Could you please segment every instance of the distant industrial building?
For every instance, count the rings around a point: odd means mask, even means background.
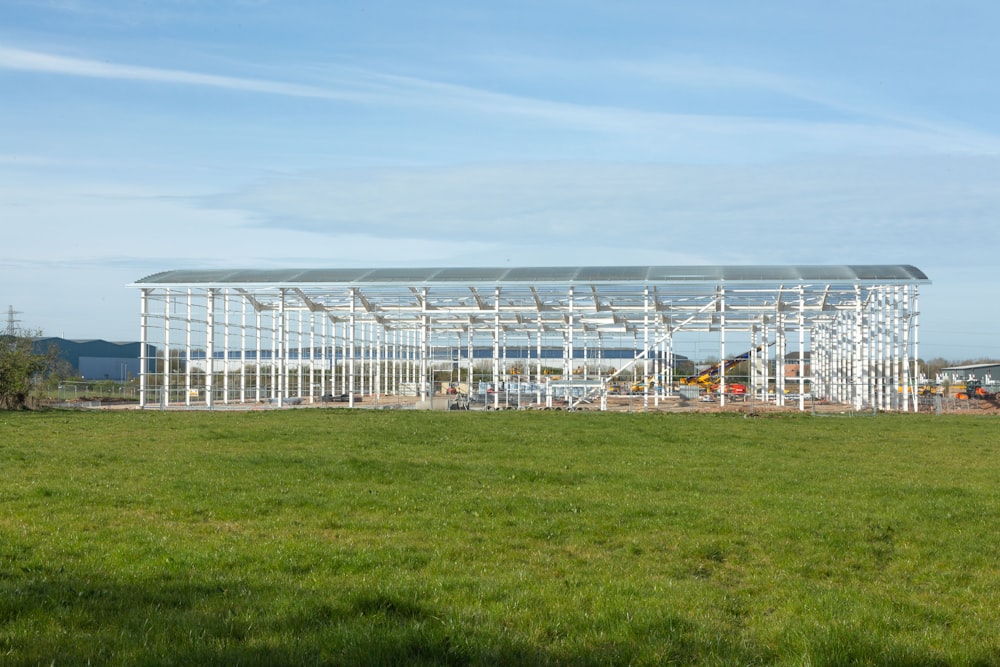
[[[990,362],[975,364],[964,365],[942,368],[937,378],[937,384],[942,385],[964,386],[970,383],[975,384],[992,393],[1000,392],[1000,362]]]
[[[111,380],[124,382],[140,375],[140,359],[145,358],[151,360],[155,358],[155,348],[147,345],[147,355],[141,355],[141,344],[137,342],[112,342],[98,339],[86,340],[71,340],[58,337],[43,337],[34,339],[34,348],[36,353],[46,353],[52,346],[56,346],[58,357],[69,364],[77,375],[86,380]],[[150,371],[155,370],[151,365]]]

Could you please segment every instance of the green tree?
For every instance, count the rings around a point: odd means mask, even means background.
[[[26,332],[14,332],[0,336],[0,409],[7,410],[24,409],[28,407],[34,380],[45,372],[53,362],[52,354],[37,354],[34,348],[33,334]]]
[[[940,372],[942,368],[952,365],[950,361],[941,357],[936,357],[920,363],[921,369],[926,376],[933,381],[936,375]]]

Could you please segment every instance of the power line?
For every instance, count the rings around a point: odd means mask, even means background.
[[[9,305],[7,313],[7,320],[6,335],[13,336],[17,330],[16,324],[20,322],[14,316],[23,313],[20,311],[15,311],[12,305]]]

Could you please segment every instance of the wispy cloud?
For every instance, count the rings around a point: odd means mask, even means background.
[[[762,72],[737,68],[711,68],[689,71],[678,65],[661,68],[632,65],[634,75],[688,81],[701,80],[703,85],[763,88],[864,115],[866,119],[795,119],[720,113],[679,113],[666,109],[648,109],[631,106],[559,101],[416,77],[330,65],[309,70],[321,83],[303,83],[115,63],[0,45],[0,70],[31,72],[69,76],[206,87],[261,94],[330,100],[362,105],[432,110],[438,113],[519,119],[560,130],[614,136],[649,146],[662,145],[668,151],[683,156],[685,151],[673,151],[680,144],[723,145],[739,161],[740,145],[784,147],[788,154],[818,152],[916,150],[1000,153],[1000,139],[842,102],[810,89],[808,85]]]
[[[553,126],[616,135],[631,135],[651,143],[689,135],[737,138],[755,137],[764,140],[785,137],[794,145],[809,144],[805,152],[838,151],[862,148],[877,152],[902,148],[916,150],[1000,153],[1000,137],[949,126],[838,99],[811,84],[769,73],[739,68],[710,68],[703,80],[699,75],[706,74],[705,67],[685,73],[681,67],[672,67],[667,75],[713,87],[741,87],[745,89],[763,89],[823,105],[856,116],[827,120],[743,115],[736,113],[684,113],[619,105],[564,102],[512,94],[410,76],[365,72],[364,79],[374,90],[382,90],[385,102],[450,110],[463,109],[481,114],[504,115],[536,120]],[[651,75],[642,65],[636,70]]]
[[[62,161],[46,156],[27,154],[4,154],[0,153],[0,166],[33,167],[46,167],[63,164]]]
[[[646,131],[669,128],[726,135],[752,134],[821,139],[820,150],[840,144],[844,148],[901,149],[978,154],[1000,154],[1000,138],[992,131],[965,126],[939,117],[928,117],[855,82],[814,75],[808,77],[717,60],[693,54],[652,57],[640,60],[595,59],[584,62],[506,54],[482,58],[480,64],[496,75],[538,84],[550,80],[592,91],[594,80],[602,83],[603,105],[556,105],[531,108],[533,112],[549,113],[554,117],[572,118],[595,127],[604,122],[609,129],[616,124]],[[675,101],[701,98],[722,101],[726,108],[696,113],[668,112],[656,104],[671,105]],[[766,99],[773,114],[767,113],[768,106],[754,105],[754,111],[741,113],[746,99]],[[607,102],[611,99],[631,99],[633,91],[643,91],[643,101],[635,104]],[[796,117],[788,117],[787,108],[798,108]]]
[[[1000,239],[987,220],[990,211],[1000,206],[1000,194],[990,185],[1000,178],[1000,159],[957,158],[838,160],[764,167],[714,166],[697,168],[654,165],[564,164],[500,164],[424,169],[397,169],[324,173],[270,180],[239,191],[202,200],[207,207],[239,211],[263,229],[287,229],[333,237],[360,230],[378,239],[455,237],[478,243],[526,244],[549,249],[567,244],[593,254],[612,247],[697,253],[706,250],[719,261],[760,263],[760,252],[768,252],[768,262],[881,261],[906,239],[906,255],[898,260],[918,262],[932,257],[948,243],[956,228],[976,228],[980,242],[970,249],[969,259],[983,260]]]
[[[698,58],[673,58],[642,61],[614,61],[606,64],[610,72],[647,81],[684,86],[688,88],[728,91],[737,97],[741,91],[764,91],[792,100],[797,100],[856,119],[855,125],[872,124],[882,127],[895,127],[928,137],[937,137],[936,144],[965,152],[1000,153],[1000,139],[994,134],[979,131],[937,119],[931,120],[906,110],[852,84],[828,79],[807,78],[743,66],[711,63]]]
[[[366,98],[362,93],[290,83],[248,78],[215,75],[181,70],[116,64],[90,59],[64,56],[22,49],[0,46],[0,69],[105,79],[113,79],[201,86],[286,96],[358,101]]]

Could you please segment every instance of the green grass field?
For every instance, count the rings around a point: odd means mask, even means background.
[[[255,412],[52,412],[0,414],[0,665],[387,664],[778,665],[1000,665],[1000,421],[989,417],[897,415],[852,418],[795,416],[667,415],[544,412],[432,413],[305,409]]]

